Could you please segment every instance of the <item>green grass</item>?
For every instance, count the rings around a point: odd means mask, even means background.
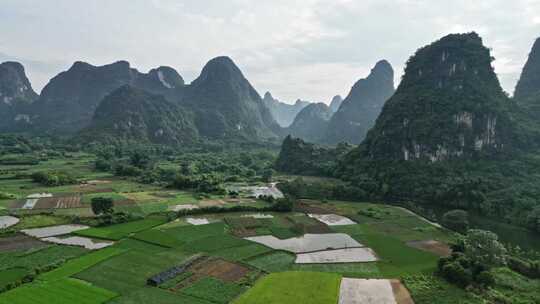
[[[104,227],[91,228],[75,232],[75,234],[82,236],[98,238],[104,239],[119,240],[128,236],[133,233],[145,230],[162,224],[166,222],[166,219],[162,217],[148,217],[148,218],[120,224]]]
[[[431,253],[407,246],[403,241],[388,235],[379,232],[371,227],[364,227],[365,234],[361,235],[360,242],[373,249],[377,255],[381,260],[377,263],[382,277],[395,278],[407,275],[421,273],[430,273],[435,270],[439,257]]]
[[[150,249],[145,252],[138,250],[132,250],[118,256],[113,257],[102,262],[77,274],[75,277],[91,282],[96,285],[101,287],[106,288],[124,295],[128,294],[146,286],[146,281],[149,277],[175,266],[183,264],[191,255],[181,251],[161,248],[163,251],[157,251],[150,245]]]
[[[15,268],[7,269],[0,271],[0,288],[2,288],[8,284],[14,282],[21,280],[24,277],[28,274],[28,270],[24,268],[17,267]]]
[[[61,217],[50,215],[27,215],[20,217],[20,222],[11,228],[17,230],[33,228],[65,224],[70,223],[72,220],[66,217]]]
[[[163,289],[152,287],[143,287],[131,292],[127,293],[120,296],[107,303],[112,304],[135,304],[148,303],[171,304],[213,304],[204,300],[195,298],[185,295],[178,293],[171,292]]]
[[[226,234],[216,235],[198,239],[191,242],[186,243],[183,247],[187,250],[195,252],[204,252],[208,253],[225,249],[236,247],[251,245],[252,242],[239,238]]]
[[[88,251],[81,247],[53,245],[51,246],[25,252],[16,252],[0,253],[0,269],[18,268],[25,268],[29,270],[42,267],[46,265],[55,264],[80,256]]]
[[[92,199],[97,197],[110,198],[114,201],[124,200],[127,198],[126,197],[120,194],[113,192],[107,192],[105,193],[94,193],[84,194],[81,202],[85,204],[90,204]]]
[[[214,278],[207,277],[197,281],[193,284],[181,290],[181,293],[193,297],[210,301],[210,302],[223,304],[228,303],[238,295],[244,291],[245,287],[232,283],[226,283]]]
[[[430,304],[434,303],[441,304],[479,304],[484,302],[478,299],[471,294],[462,289],[450,284],[438,277],[431,275],[424,275],[420,274],[418,275],[412,275],[403,277],[402,280],[409,291],[413,299],[415,304]]]
[[[18,288],[0,294],[0,304],[33,304],[37,303],[58,304],[70,304],[74,303],[81,304],[96,304],[103,303],[117,296],[117,294],[105,289],[96,287],[86,282],[70,278],[48,282],[38,282],[24,285]]]
[[[213,223],[211,224],[195,226],[197,225],[181,226],[163,230],[166,233],[170,235],[182,243],[186,243],[201,239],[212,236],[217,236],[225,234],[225,224],[221,223]]]
[[[374,263],[338,263],[334,264],[293,264],[290,270],[301,271],[328,272],[333,273],[337,273],[345,275],[348,277],[358,277],[367,278],[371,277],[378,276],[379,272],[378,266]]]
[[[258,281],[254,287],[249,290],[232,303],[236,304],[292,304],[303,303],[318,304],[337,303],[341,276],[338,274],[310,272],[283,272],[281,273],[274,273],[267,276]]]
[[[148,229],[150,230],[143,231],[135,234],[132,238],[142,241],[161,246],[171,248],[180,247],[184,244],[172,236],[158,229]]]
[[[267,272],[279,272],[289,270],[294,262],[295,258],[293,254],[282,251],[275,251],[268,254],[261,255],[245,261],[248,264],[254,267]]]
[[[41,275],[38,278],[39,280],[46,281],[58,280],[69,277],[78,273],[100,262],[124,252],[124,250],[112,247],[102,249],[88,254],[75,259],[70,260],[59,268],[56,269]]]
[[[227,260],[234,261],[239,261],[247,259],[263,254],[267,253],[272,251],[272,249],[262,245],[256,244],[251,244],[249,245],[241,246],[237,247],[222,249],[212,252],[211,255],[221,257]]]

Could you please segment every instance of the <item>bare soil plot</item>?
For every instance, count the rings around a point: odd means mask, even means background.
[[[235,282],[246,276],[249,273],[250,269],[244,266],[234,263],[220,259],[209,259],[193,265],[188,269],[188,271],[204,276],[210,276],[221,280],[227,282]]]
[[[16,234],[16,235],[4,238],[0,238],[0,252],[6,252],[24,250],[46,247],[48,245],[41,241],[29,236],[22,234]]]
[[[330,226],[353,225],[358,223],[353,221],[346,217],[340,215],[334,214],[308,214],[309,217],[314,218],[325,224],[329,226]]]
[[[60,225],[56,226],[53,226],[41,228],[25,229],[20,231],[30,236],[40,238],[55,236],[68,234],[73,232],[90,228],[89,226],[81,225]]]
[[[329,233],[327,234],[306,234],[300,237],[291,238],[282,240],[273,236],[263,236],[247,237],[245,239],[265,245],[274,249],[278,249],[296,253],[301,253],[318,251],[336,249],[359,247],[365,247],[348,235],[343,233]]]
[[[200,201],[199,204],[202,207],[207,207],[222,206],[226,204],[226,203],[224,200],[220,199],[206,199]]]
[[[86,207],[81,204],[81,195],[67,195],[59,196],[44,198],[39,199],[33,208],[34,209],[58,209],[77,208],[81,208]]]
[[[326,214],[331,213],[335,211],[333,206],[329,205],[323,205],[318,201],[306,199],[300,199],[295,207],[297,211],[305,213],[318,214]]]
[[[227,203],[254,203],[257,201],[251,198],[228,198],[223,200]]]
[[[168,210],[173,211],[177,212],[183,210],[187,210],[198,209],[199,207],[199,206],[191,204],[181,204],[177,205],[169,206]]]
[[[337,263],[344,263],[367,262],[374,262],[378,260],[374,252],[370,248],[365,247],[361,248],[348,248],[333,250],[329,250],[297,254],[296,258],[295,263],[300,264],[314,264]]]
[[[11,216],[0,216],[0,229],[4,229],[12,226],[17,224],[20,220],[18,218]]]
[[[370,279],[362,279],[342,278],[340,286],[339,304],[357,304],[361,303],[378,304],[397,304],[390,280]]]
[[[407,242],[407,245],[411,247],[434,253],[440,256],[450,256],[452,252],[451,248],[446,244],[445,243],[434,240],[424,240],[422,241],[411,241]]]
[[[203,225],[210,224],[210,221],[206,218],[199,218],[189,217],[185,219],[187,223],[194,225]]]
[[[90,238],[75,236],[71,236],[67,237],[50,237],[42,238],[43,241],[48,242],[65,245],[70,245],[83,247],[90,250],[95,250],[104,248],[110,246],[114,244],[114,242],[106,241],[98,240],[100,241],[95,241]]]
[[[395,299],[398,304],[414,304],[414,302],[409,292],[405,286],[398,280],[394,279],[390,280],[394,294]]]

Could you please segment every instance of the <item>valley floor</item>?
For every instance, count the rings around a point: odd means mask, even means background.
[[[450,254],[448,245],[455,237],[453,233],[402,208],[364,202],[352,202],[305,200],[292,212],[236,212],[202,213],[192,211],[204,207],[230,208],[237,206],[267,207],[269,203],[250,197],[250,192],[241,190],[238,197],[219,196],[201,197],[188,191],[179,191],[135,182],[89,171],[84,154],[70,164],[58,162],[53,165],[86,172],[88,181],[81,184],[57,187],[43,187],[26,180],[4,178],[0,182],[2,189],[16,194],[17,198],[0,201],[1,211],[11,226],[0,229],[0,303],[191,303],[195,304],[228,303],[244,304],[353,303],[418,303],[484,303],[480,297],[449,284],[434,274],[439,257]],[[495,270],[497,283],[493,291],[513,297],[519,291],[521,303],[533,303],[539,297],[540,281],[528,279],[505,268]],[[111,197],[117,210],[140,216],[138,220],[102,227],[90,227],[73,223],[94,216],[90,204],[92,197]],[[53,195],[37,199],[29,209],[27,195],[46,192]],[[176,211],[198,213],[178,217]]]

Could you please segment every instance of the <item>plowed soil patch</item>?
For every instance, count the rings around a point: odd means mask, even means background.
[[[48,245],[44,242],[40,241],[36,239],[23,234],[16,234],[16,235],[9,237],[4,238],[0,238],[0,252],[8,252],[13,251],[26,250],[36,248],[40,248]]]
[[[397,304],[414,304],[414,302],[409,292],[402,283],[398,280],[390,280],[395,299]]]
[[[230,262],[224,260],[218,259],[214,259],[212,260],[208,260],[204,262],[193,265],[189,271],[193,272],[193,273],[205,276],[210,276],[221,280],[227,282],[235,282],[246,276],[249,271],[249,268]]]
[[[295,211],[304,213],[319,214],[325,214],[332,213],[336,210],[331,206],[322,206],[319,201],[310,200],[302,199],[304,200],[299,200],[296,206],[295,207]]]
[[[433,253],[440,256],[450,256],[452,252],[450,247],[446,244],[435,240],[425,240],[423,241],[413,241],[407,242],[407,245],[411,247],[416,248]]]

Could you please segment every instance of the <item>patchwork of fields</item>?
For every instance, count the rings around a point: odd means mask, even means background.
[[[237,212],[207,213],[197,209],[212,207],[229,208],[238,206],[267,207],[267,202],[251,197],[251,192],[235,197],[220,196],[198,197],[195,193],[168,189],[113,177],[107,173],[98,173],[88,168],[89,155],[79,154],[70,160],[71,164],[56,161],[44,162],[37,168],[19,168],[24,171],[56,166],[85,177],[81,184],[45,188],[26,179],[0,179],[0,187],[16,197],[0,201],[0,303],[89,303],[129,303],[248,304],[327,303],[424,304],[436,297],[442,303],[455,303],[456,295],[470,304],[480,303],[459,289],[449,285],[433,274],[439,257],[451,253],[447,244],[455,238],[450,232],[404,209],[371,203],[302,201],[293,212]],[[122,224],[96,226],[90,221],[81,226],[81,219],[92,219],[91,199],[98,197],[112,199],[115,211],[125,212],[134,218]],[[501,282],[524,279],[501,271],[497,274]],[[197,214],[178,217],[179,213],[191,211]]]
[[[157,303],[336,303],[357,303],[355,298],[369,297],[369,292],[352,292],[348,278],[383,278],[398,279],[404,275],[419,274],[432,271],[436,264],[437,254],[407,245],[407,230],[422,240],[447,241],[450,237],[446,232],[430,228],[429,224],[402,211],[392,210],[393,221],[380,229],[381,222],[362,218],[351,212],[347,204],[335,203],[331,209],[343,215],[314,216],[301,213],[231,213],[188,216],[169,222],[165,216],[152,215],[140,220],[104,227],[57,225],[24,230],[35,243],[28,248],[15,251],[7,261],[13,263],[0,272],[5,281],[27,275],[25,271],[33,266],[22,266],[18,254],[30,251],[30,256],[55,249],[79,248],[67,263],[60,262],[57,268],[39,275],[31,282],[0,294],[0,303],[30,303],[36,297],[51,297],[51,303],[62,303],[79,296],[95,293],[90,303],[144,303],[150,301]],[[79,247],[41,243],[31,236],[64,238],[85,237],[111,242],[112,246],[89,253]],[[169,273],[173,270],[177,271],[162,282],[149,285],[149,279]],[[385,232],[393,230],[396,225],[403,233],[396,235]],[[375,299],[372,303],[388,303],[387,298]],[[23,222],[32,222],[23,216]],[[10,256],[7,251],[1,255]],[[37,251],[32,253],[34,244]]]

